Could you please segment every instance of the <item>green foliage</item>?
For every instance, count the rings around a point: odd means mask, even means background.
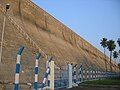
[[[120,63],[118,63],[118,66],[120,70]]]
[[[115,41],[111,40],[107,41],[107,48],[110,52],[110,71],[112,72],[111,60],[112,56],[112,51],[116,48]]]
[[[102,48],[106,48],[107,46],[107,39],[105,38],[103,38],[100,43],[101,45],[102,46],[104,47]]]
[[[116,41],[111,40],[107,41],[107,47],[109,51],[113,51],[116,47],[115,42]]]
[[[101,45],[104,49],[104,58],[106,57],[105,54],[105,49],[107,46],[107,39],[105,38],[103,38],[100,43]],[[106,70],[107,72],[107,68],[106,59],[105,58],[105,63]]]
[[[118,58],[118,53],[119,52],[115,51],[113,52],[113,56],[115,59]]]
[[[117,42],[120,48],[120,38],[118,38]]]

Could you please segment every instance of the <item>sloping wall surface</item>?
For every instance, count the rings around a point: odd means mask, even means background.
[[[44,51],[45,51],[46,55],[53,56],[54,60],[57,65],[61,65],[60,64],[64,65],[68,63],[72,63],[77,64],[81,63],[88,66],[92,66],[96,68],[105,69],[104,55],[97,49],[89,43],[75,33],[63,24],[46,12],[29,0],[0,0],[0,36],[1,37],[4,13],[4,8],[6,4],[6,3],[10,3],[11,6],[7,13],[6,17],[7,17],[6,21],[5,32],[3,47],[2,63],[0,65],[0,80],[7,80],[12,81],[14,80],[14,76],[15,70],[13,70],[15,67],[16,58],[17,52],[20,46],[25,46],[25,50],[23,54],[21,66],[24,73],[21,77],[25,77],[29,71],[27,71],[28,65],[28,61],[29,63],[29,67],[32,71],[34,68],[34,63],[35,55],[39,50],[39,48]],[[46,59],[42,56],[40,63],[40,67],[38,67],[42,70],[40,71],[41,75],[43,74],[42,67],[46,67],[45,66]],[[21,81],[27,82],[29,80],[33,80],[29,77]],[[108,66],[108,70],[109,68],[109,59],[110,58],[106,57]],[[8,77],[8,72],[10,77]],[[0,40],[1,42],[1,38],[0,38]],[[24,30],[22,31],[19,30]]]

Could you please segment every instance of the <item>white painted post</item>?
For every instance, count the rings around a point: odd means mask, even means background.
[[[72,88],[72,65],[70,64],[69,63],[67,67],[68,71],[68,88]]]
[[[15,77],[14,90],[19,90],[19,79],[20,67],[20,61],[21,55],[24,49],[24,47],[20,48],[20,49],[17,56],[16,67],[16,72]]]
[[[54,90],[54,61],[51,61],[50,64],[50,89],[53,90]]]
[[[85,65],[83,68],[83,75],[82,73],[83,77],[83,83],[85,80]]]

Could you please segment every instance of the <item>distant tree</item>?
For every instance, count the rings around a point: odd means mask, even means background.
[[[119,52],[115,51],[113,53],[114,60],[115,58],[115,62],[116,64],[116,60],[118,57],[118,53]],[[115,66],[115,73],[116,71],[116,67],[118,66]]]
[[[120,70],[120,63],[118,63],[118,66]]]
[[[117,42],[120,48],[120,38],[118,38]],[[118,51],[118,58],[120,56],[120,50]],[[118,66],[120,70],[120,63],[118,64]],[[120,62],[120,61],[119,62]]]
[[[120,38],[118,38],[117,42],[120,48]],[[120,54],[120,49],[119,52]]]
[[[100,43],[101,45],[104,49],[104,59],[105,57],[104,61],[105,59],[105,63],[106,73],[107,71],[107,64],[106,59],[105,50],[107,46],[107,39],[106,38],[102,38],[101,42]]]
[[[118,57],[118,52],[116,51],[114,51],[113,54],[114,59],[117,59]]]
[[[107,48],[110,52],[110,71],[112,72],[111,60],[112,58],[112,51],[116,48],[115,41],[111,40],[107,41]]]
[[[120,38],[118,38],[117,42],[120,48]]]

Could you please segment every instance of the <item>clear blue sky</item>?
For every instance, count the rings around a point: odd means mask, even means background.
[[[104,36],[105,37],[109,39],[112,39],[116,41],[117,41],[118,38],[120,38],[120,0],[31,0],[47,12],[53,16],[71,29],[79,35],[90,43],[101,51],[103,52],[103,48],[100,45],[100,38],[101,40]],[[109,53],[107,50],[107,55],[109,55]],[[117,45],[117,50],[119,49]]]

